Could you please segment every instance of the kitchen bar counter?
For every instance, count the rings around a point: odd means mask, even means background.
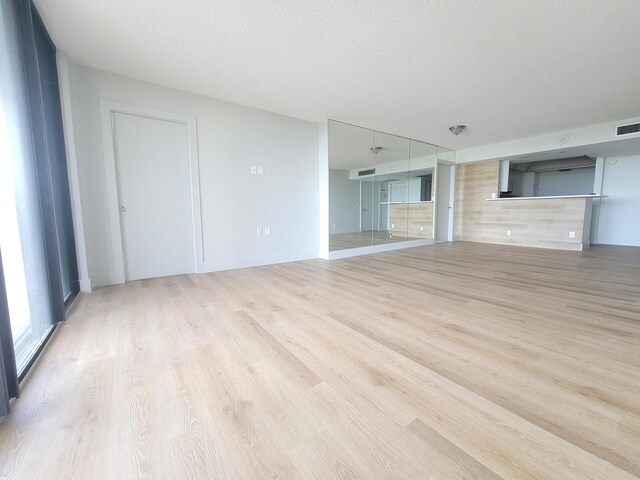
[[[574,195],[552,196],[547,196],[525,197],[512,197],[490,198],[485,199],[488,201],[500,201],[523,200],[533,200],[556,199],[562,199],[585,198],[602,198],[602,195],[588,194],[586,195]]]
[[[482,208],[483,216],[481,220],[483,226],[480,241],[505,244],[579,251],[589,247],[590,226],[593,198],[600,197],[595,195],[579,195],[577,196],[526,197],[488,198],[486,204],[486,208]],[[469,211],[472,207],[466,207]]]
[[[400,204],[417,204],[434,203],[432,202],[434,201],[431,200],[427,201],[399,201],[383,202],[379,202],[383,205],[387,204],[391,205]]]
[[[592,204],[599,201],[599,195],[569,195],[541,197],[515,197],[491,198],[499,195],[500,165],[498,160],[466,164],[456,167],[456,220],[454,224],[456,240],[566,250],[582,250],[588,247],[591,227]]]

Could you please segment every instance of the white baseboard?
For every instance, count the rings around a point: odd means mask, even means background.
[[[91,283],[90,279],[86,278],[87,279],[79,279],[79,284],[80,292],[86,293],[90,293],[92,290]]]
[[[263,256],[255,257],[205,262],[200,265],[196,273],[205,273],[243,268],[290,262],[313,259],[318,259],[318,251],[309,251],[307,252],[301,252],[281,254]]]
[[[431,245],[436,242],[432,239],[422,239],[418,240],[405,241],[379,245],[354,248],[329,252],[329,259],[331,260],[369,254],[389,251],[415,247],[422,246]]]

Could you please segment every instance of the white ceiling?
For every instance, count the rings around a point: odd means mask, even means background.
[[[640,0],[479,0],[469,1],[433,0],[301,0],[285,2],[234,0],[34,0],[56,44],[77,62],[144,80],[314,121],[331,118],[458,149],[634,117],[640,113]],[[449,133],[449,125],[466,122],[468,129],[457,138]]]

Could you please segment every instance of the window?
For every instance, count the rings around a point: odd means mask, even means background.
[[[18,373],[23,377],[57,322],[61,321],[79,290],[77,269],[57,73],[56,49],[32,3],[18,0],[0,0],[2,19],[0,70],[2,88],[0,95],[0,247],[3,261],[2,275],[4,279],[9,317]]]

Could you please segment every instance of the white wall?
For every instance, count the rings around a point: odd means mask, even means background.
[[[319,123],[318,148],[318,172],[319,180],[318,184],[319,200],[319,230],[320,234],[319,243],[319,257],[325,259],[329,259],[329,171],[328,132],[329,122],[326,120]]]
[[[329,169],[329,233],[332,234],[356,232],[360,231],[360,182],[356,180],[350,180],[349,175],[349,170]]]
[[[604,163],[602,195],[606,197],[601,200],[599,211],[597,234],[597,243],[605,244],[640,246],[640,154],[630,156],[607,158]]]
[[[594,181],[595,167],[591,168],[579,168],[568,171],[558,171],[538,172],[538,187],[537,196],[543,196],[568,195],[583,195],[592,193],[594,189]]]
[[[70,88],[80,191],[89,275],[93,286],[114,283],[115,279],[108,214],[98,99],[103,98],[197,117],[203,247],[206,267],[209,271],[317,257],[319,249],[319,207],[318,128],[317,124],[155,85],[78,65],[70,65]],[[256,237],[256,227],[271,227],[271,237]],[[250,165],[264,165],[264,176],[250,175]]]
[[[620,125],[640,122],[640,117],[584,127],[533,137],[522,138],[499,143],[458,150],[455,153],[455,163],[462,163],[476,162],[528,154],[535,152],[540,152],[564,150],[569,148],[615,141],[623,141],[630,137],[619,138],[615,137],[616,127]]]

